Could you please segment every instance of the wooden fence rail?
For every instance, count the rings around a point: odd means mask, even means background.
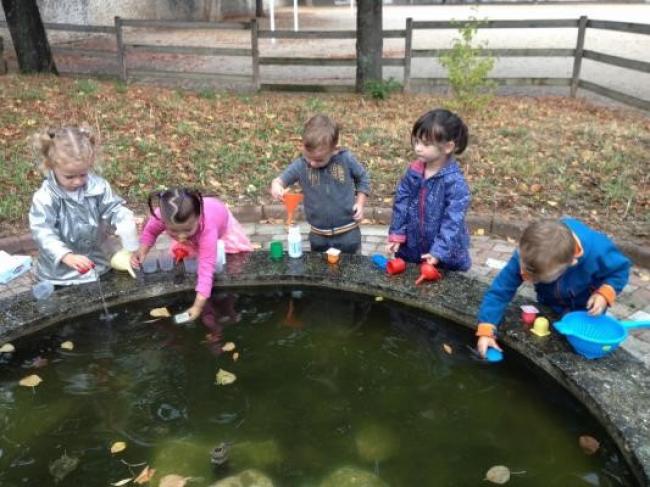
[[[123,19],[116,17],[114,26],[97,26],[45,23],[45,28],[49,30],[116,35],[116,54],[112,51],[53,45],[52,52],[59,55],[76,55],[102,58],[115,55],[118,75],[123,81],[144,76],[151,77],[161,76],[182,79],[200,79],[238,81],[252,85],[253,89],[285,90],[346,91],[353,89],[353,85],[327,85],[272,83],[263,83],[260,66],[356,67],[356,57],[325,58],[316,56],[265,56],[260,53],[259,39],[307,40],[312,39],[356,39],[356,30],[328,31],[282,31],[260,30],[256,19],[246,22],[200,22]],[[485,49],[483,54],[498,57],[559,57],[574,58],[571,78],[535,77],[503,77],[490,79],[501,85],[569,86],[571,96],[576,96],[578,88],[587,90],[642,109],[650,110],[650,100],[642,99],[580,78],[583,59],[644,73],[650,73],[650,62],[626,58],[584,48],[587,29],[609,30],[650,36],[650,24],[596,20],[584,16],[577,19],[497,20],[474,21],[478,29],[519,29],[544,28],[577,29],[575,48],[509,48]],[[250,30],[251,42],[250,48],[243,48],[166,45],[124,42],[124,29],[154,29],[158,28],[192,30]],[[405,91],[411,90],[414,85],[430,87],[447,85],[446,78],[412,78],[413,58],[438,58],[450,52],[450,49],[413,49],[413,36],[417,30],[457,29],[467,22],[449,21],[415,21],[409,17],[403,30],[383,30],[383,39],[404,39],[404,57],[382,57],[383,66],[403,67],[403,83]],[[202,73],[168,69],[143,69],[129,66],[129,55],[142,52],[199,56],[234,56],[251,58],[252,73]],[[0,72],[2,72],[2,40],[0,36]],[[7,27],[6,22],[0,20],[0,28]]]
[[[7,72],[7,64],[5,60],[4,59],[4,49],[3,38],[4,37],[0,36],[0,75],[8,73]]]

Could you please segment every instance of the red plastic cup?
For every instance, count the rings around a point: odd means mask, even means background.
[[[522,322],[526,325],[531,326],[534,322],[537,316],[537,312],[532,312],[522,311],[521,318]]]
[[[418,285],[422,282],[426,280],[427,281],[436,281],[442,279],[442,276],[435,266],[427,263],[422,263],[420,267],[420,271],[421,273],[415,284]]]
[[[406,267],[406,263],[403,259],[399,258],[394,258],[389,260],[386,266],[386,270],[389,275],[394,275],[399,274],[405,271]]]

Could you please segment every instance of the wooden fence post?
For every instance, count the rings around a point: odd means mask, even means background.
[[[122,32],[123,22],[120,16],[116,16],[114,19],[115,25],[116,37],[117,51],[117,55],[118,67],[120,71],[120,78],[123,82],[127,83],[127,69],[125,55],[125,51],[123,39],[123,30]]]
[[[408,92],[410,89],[411,68],[412,54],[412,46],[413,24],[413,18],[406,18],[405,39],[405,45],[404,68],[403,91]]]
[[[257,19],[253,18],[251,21],[251,39],[252,59],[253,81],[253,86],[256,91],[260,89],[259,45],[259,27]]]
[[[8,73],[7,72],[7,64],[5,60],[4,59],[4,53],[3,38],[4,37],[0,36],[0,75]]]
[[[583,56],[585,36],[587,23],[587,16],[580,16],[578,23],[578,31],[577,42],[574,59],[573,70],[570,89],[570,96],[575,98],[578,86]]]

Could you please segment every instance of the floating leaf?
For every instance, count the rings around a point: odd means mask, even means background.
[[[227,385],[231,384],[235,382],[236,378],[235,374],[229,372],[222,369],[219,369],[219,370],[216,375],[216,383],[219,385]]]
[[[24,378],[19,381],[19,385],[27,387],[34,387],[38,385],[42,382],[42,380],[38,375],[34,374],[31,375]]]
[[[74,345],[72,341],[64,341],[60,346],[62,349],[71,351],[72,350],[74,349]]]
[[[480,236],[484,236],[485,234],[485,229],[481,228],[479,228],[475,231],[475,235]]]
[[[132,478],[126,478],[110,484],[111,486],[120,487],[125,485],[131,482]]]
[[[188,481],[191,480],[191,477],[183,477],[179,475],[174,474],[165,475],[160,481],[159,487],[185,487]]]
[[[238,352],[234,352],[236,353],[233,353],[232,357],[233,361],[237,361],[239,357],[239,353]]]
[[[451,346],[447,344],[443,344],[443,347],[444,351],[448,354],[452,354],[453,350]]]
[[[234,342],[228,342],[223,345],[222,350],[226,352],[230,352],[235,350],[236,347]]]
[[[150,316],[156,318],[164,318],[171,317],[171,313],[169,311],[166,307],[163,307],[159,308],[155,308],[150,310]]]
[[[126,449],[126,443],[121,441],[120,441],[113,443],[110,449],[111,453],[115,454],[120,452]]]
[[[15,347],[10,343],[6,343],[0,347],[0,353],[10,353],[15,351]]]
[[[376,296],[375,299],[376,302],[380,302],[384,300],[385,299],[381,296]]]
[[[41,368],[47,366],[49,362],[48,359],[40,356],[37,356],[29,363],[29,367],[34,368]]]
[[[587,435],[583,435],[579,437],[579,445],[580,447],[586,455],[591,455],[595,454],[598,450],[600,446],[599,441],[592,437]]]
[[[58,483],[70,473],[76,469],[79,463],[79,459],[75,457],[71,457],[64,453],[60,458],[50,463],[49,468],[50,473],[54,477],[55,483]]]
[[[137,484],[143,484],[147,483],[152,479],[155,474],[155,469],[150,468],[149,466],[145,466],[144,468],[136,478],[134,478],[133,482]]]
[[[510,479],[510,471],[508,467],[500,465],[491,467],[487,472],[485,479],[490,482],[497,484],[503,484],[507,483]]]

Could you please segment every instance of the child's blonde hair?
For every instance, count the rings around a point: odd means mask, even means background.
[[[309,119],[304,126],[302,137],[303,144],[307,150],[312,150],[324,147],[334,147],[338,144],[339,136],[339,128],[338,124],[325,114],[318,114]]]
[[[79,127],[48,128],[36,134],[33,139],[34,148],[40,159],[39,169],[45,174],[50,170],[59,167],[87,164],[89,168],[95,166],[97,152],[95,136],[88,126],[83,125]]]
[[[522,272],[533,278],[539,277],[558,266],[572,263],[576,252],[576,242],[569,227],[559,221],[551,220],[540,220],[527,226],[522,235],[519,242],[519,249],[521,258]]]

